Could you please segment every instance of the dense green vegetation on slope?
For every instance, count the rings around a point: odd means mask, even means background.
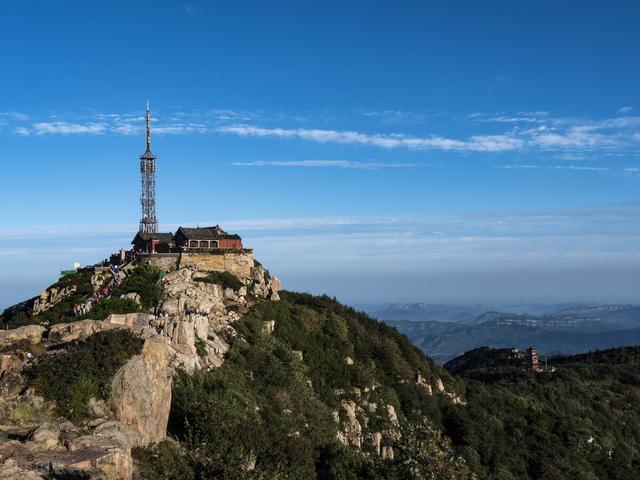
[[[138,452],[145,478],[238,478],[341,479],[364,478],[379,479],[468,478],[468,471],[438,431],[439,413],[449,401],[442,395],[429,396],[415,384],[416,372],[431,381],[441,377],[451,389],[453,380],[442,368],[435,365],[405,338],[396,331],[328,298],[284,292],[282,302],[261,302],[236,324],[239,334],[222,367],[209,372],[201,371],[193,375],[179,374],[175,380],[169,432],[181,441],[187,452],[164,444],[157,449]],[[363,439],[373,432],[382,432],[385,437],[400,433],[403,439],[394,445],[395,460],[382,460],[367,441],[363,441],[363,452],[340,445],[335,437],[338,427],[333,412],[339,415],[341,424],[346,418],[341,402],[351,400],[359,404],[365,399],[378,407],[358,418],[363,427]],[[386,405],[394,406],[399,423],[390,418]],[[264,330],[270,321],[275,321],[275,330],[270,334]]]
[[[110,392],[110,379],[121,366],[131,357],[142,350],[143,340],[124,328],[95,333],[83,342],[67,345],[64,351],[44,357],[26,371],[27,376],[35,388],[49,401],[54,401],[59,414],[76,421],[89,416],[88,402],[91,397],[107,399]]]
[[[458,359],[452,362],[458,372],[465,376],[467,406],[449,406],[445,415],[446,432],[466,457],[468,463],[481,478],[496,479],[534,478],[539,479],[637,479],[640,469],[640,347],[629,347],[582,355],[551,358],[550,364],[556,367],[555,372],[535,374],[508,364],[496,365],[495,358],[504,358],[505,350],[478,349],[464,355],[464,363]]]
[[[619,349],[571,357],[553,357],[554,373],[535,373],[523,370],[520,360],[510,360],[508,350],[478,349],[457,364],[460,377],[450,377],[393,329],[324,297],[285,293],[281,302],[262,302],[237,324],[240,335],[222,368],[189,376],[181,373],[176,380],[170,432],[181,441],[182,447],[167,445],[139,452],[146,478],[167,478],[167,464],[190,472],[186,478],[261,478],[265,477],[338,479],[371,478],[472,478],[468,468],[480,479],[634,479],[640,469],[640,372],[640,348]],[[359,400],[353,388],[370,389],[369,402],[394,405],[399,418],[402,440],[394,446],[395,458],[387,461],[371,453],[371,446],[363,442],[362,452],[335,442],[336,424],[332,422],[332,411],[344,413],[339,404],[344,400]],[[443,396],[427,396],[411,381],[417,371],[431,382],[442,377],[448,387],[464,390],[465,404],[456,406]],[[390,432],[393,428],[384,409],[377,409],[366,422],[362,437],[373,431]],[[273,335],[262,333],[267,321],[276,320]],[[354,359],[353,366],[344,362],[345,356]],[[294,351],[302,351],[302,362]]]
[[[25,325],[45,323],[51,324],[62,323],[74,320],[73,309],[74,304],[81,302],[93,293],[93,288],[91,282],[91,273],[87,271],[82,271],[76,275],[63,277],[57,282],[49,288],[60,288],[75,287],[75,291],[50,309],[35,316],[32,313],[35,298],[26,301],[8,308],[0,316],[0,328],[17,328]]]
[[[99,303],[94,309],[82,316],[75,316],[73,308],[75,304],[86,302],[94,292],[94,287],[90,281],[93,274],[90,270],[84,270],[75,275],[63,277],[48,289],[57,288],[75,287],[75,291],[55,305],[49,309],[37,315],[33,315],[34,298],[8,308],[0,316],[0,328],[17,328],[25,325],[36,324],[51,325],[71,322],[87,318],[101,320],[111,314],[132,313],[140,310],[140,306],[131,300],[116,298],[121,295],[129,293],[139,293],[142,310],[151,311],[158,304],[162,290],[159,282],[160,276],[160,270],[151,266],[142,266],[134,269],[126,278],[120,287],[114,289],[110,298],[101,298]],[[104,286],[113,278],[109,274],[105,276]]]

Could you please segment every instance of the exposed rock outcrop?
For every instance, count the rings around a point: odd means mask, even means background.
[[[88,319],[70,323],[63,323],[54,325],[50,328],[49,332],[48,341],[55,343],[65,343],[79,340],[83,340],[103,329],[103,325],[101,321]]]
[[[112,388],[110,402],[115,418],[142,435],[142,441],[144,445],[160,441],[165,437],[171,402],[171,373],[169,369],[170,357],[166,344],[161,337],[152,337],[145,341],[141,354],[135,356],[116,372],[112,380]]]
[[[124,480],[131,480],[133,467],[130,450],[134,445],[128,436],[120,433],[120,438],[113,431],[124,432],[127,427],[123,425],[119,428],[113,427],[111,431],[105,429],[94,435],[80,435],[78,429],[68,421],[62,420],[41,424],[25,443],[14,441],[0,442],[0,479],[39,479],[52,478],[52,474],[57,478],[66,478],[73,474],[80,478]]]
[[[32,312],[33,315],[37,315],[51,308],[62,301],[62,300],[76,291],[76,285],[71,285],[66,287],[52,287],[42,292],[34,301]]]
[[[120,298],[130,300],[139,305],[141,304],[141,300],[140,295],[134,292],[131,292],[126,294],[122,294]]]
[[[27,340],[33,344],[39,344],[46,329],[44,327],[37,325],[28,325],[16,329],[8,330],[0,330],[0,348],[2,348],[22,340]]]

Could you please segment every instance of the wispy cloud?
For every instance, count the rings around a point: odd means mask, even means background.
[[[565,156],[577,160],[580,155],[613,154],[631,154],[640,152],[640,116],[631,115],[632,107],[621,107],[619,117],[590,119],[557,116],[545,111],[518,112],[476,113],[466,116],[463,120],[440,113],[431,115],[392,110],[351,112],[350,116],[341,116],[346,128],[303,128],[299,126],[302,121],[305,125],[320,124],[327,125],[326,112],[300,117],[275,113],[240,111],[228,109],[158,112],[152,116],[152,133],[160,135],[218,134],[245,137],[297,140],[322,144],[335,144],[373,147],[387,150],[434,151],[462,153],[554,152],[556,159]],[[137,113],[90,112],[78,115],[70,114],[48,115],[42,118],[15,112],[0,112],[0,123],[5,131],[24,137],[31,135],[141,135],[144,130],[144,117]],[[362,123],[365,118],[378,119],[380,131],[366,127]],[[456,123],[464,122],[469,133],[464,135],[440,132],[460,131]],[[342,168],[364,168],[358,164]],[[389,132],[390,124],[394,124],[394,131]]]
[[[16,127],[13,131],[14,134],[20,136],[28,136],[32,133],[31,132],[28,128],[24,127]]]
[[[367,134],[355,131],[343,131],[319,129],[303,129],[266,128],[249,125],[233,125],[217,128],[217,132],[253,137],[270,137],[308,140],[321,143],[355,144],[373,146],[387,149],[404,148],[415,150],[473,151],[492,152],[515,150],[523,146],[523,140],[508,135],[475,135],[466,140],[452,139],[434,135],[427,137],[418,137],[399,134],[384,135],[380,134]]]
[[[353,169],[372,170],[402,168],[413,168],[418,166],[418,164],[412,163],[371,162],[363,162],[343,160],[299,160],[297,161],[264,161],[242,162],[235,162],[231,165],[242,167],[282,167],[305,168],[332,168]]]
[[[84,124],[70,123],[62,121],[56,122],[40,122],[33,124],[33,132],[39,135],[50,134],[61,134],[65,135],[70,134],[104,134],[107,130],[108,126],[103,123],[90,123]]]
[[[613,169],[606,167],[567,165],[548,165],[526,164],[515,164],[513,165],[498,165],[494,168],[505,169],[523,169],[528,170],[532,169],[541,170],[566,170],[575,171],[598,172],[608,172]]]
[[[425,123],[428,117],[428,114],[407,111],[399,110],[382,110],[378,111],[372,110],[359,112],[362,116],[372,118],[378,119],[384,123],[392,124],[403,123],[408,123],[421,124]]]
[[[154,127],[152,130],[153,133],[171,135],[183,135],[197,133],[201,134],[208,132],[208,127],[203,124],[172,124],[170,125]]]
[[[504,113],[489,114],[477,112],[468,116],[469,119],[475,120],[480,122],[495,123],[505,123],[509,124],[526,123],[542,123],[549,117],[549,112],[544,111],[526,112],[522,111],[514,114]]]
[[[23,113],[19,112],[14,112],[10,111],[12,112],[0,112],[0,119],[4,118],[6,119],[10,119],[20,121],[27,121],[31,118],[29,116]]]
[[[629,114],[633,111],[633,107],[631,106],[623,106],[618,109],[618,113],[621,114],[625,115]]]

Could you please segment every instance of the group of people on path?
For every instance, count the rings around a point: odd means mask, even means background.
[[[110,271],[112,274],[112,278],[108,284],[97,291],[87,300],[83,302],[75,304],[73,308],[74,315],[77,317],[82,316],[87,314],[100,303],[100,298],[109,298],[112,296],[114,288],[118,288],[121,286],[120,269],[118,266],[110,266]]]

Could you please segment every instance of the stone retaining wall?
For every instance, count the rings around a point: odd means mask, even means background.
[[[178,268],[180,253],[168,253],[166,254],[139,254],[137,261],[138,265],[151,265],[156,267],[163,271],[169,272],[177,269]]]
[[[245,251],[239,252],[226,252],[222,253],[196,252],[186,252],[181,254],[179,266],[182,267],[190,266],[199,270],[212,271],[226,271],[244,280],[249,279],[251,275],[254,264],[253,251]]]

